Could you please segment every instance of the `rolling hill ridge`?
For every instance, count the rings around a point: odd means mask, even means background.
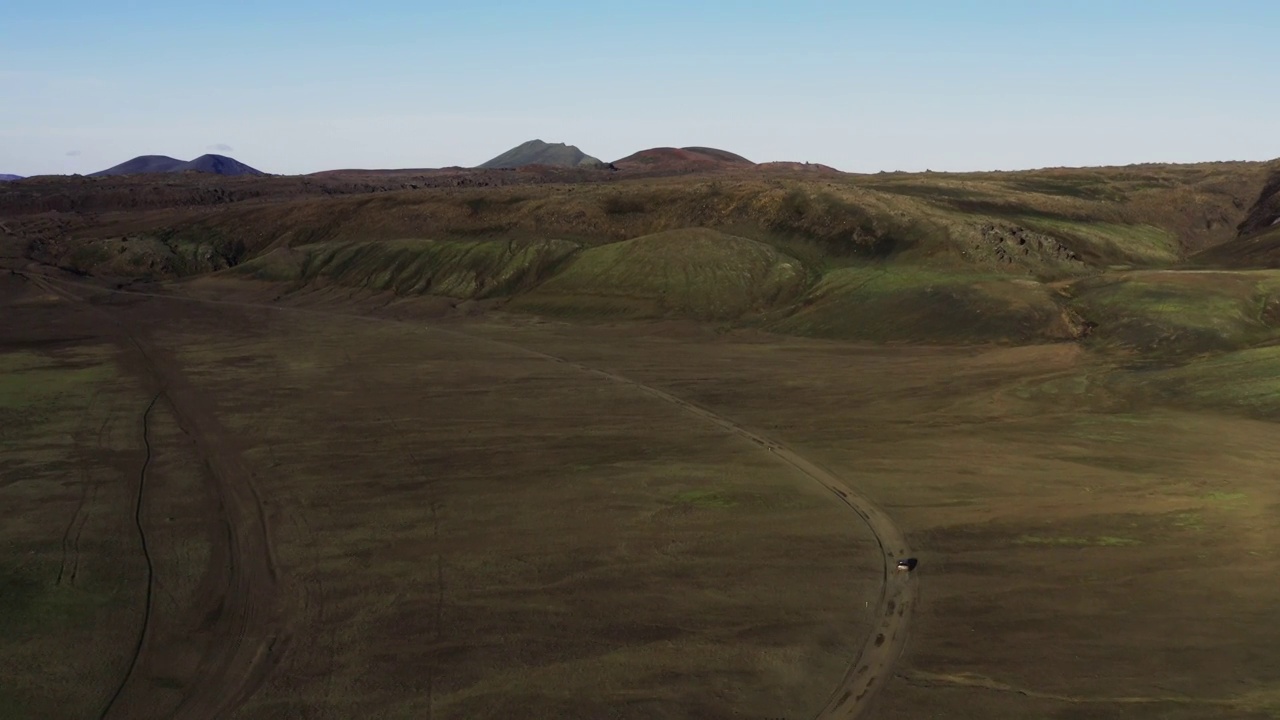
[[[1157,353],[1222,352],[1280,339],[1280,285],[1271,273],[1180,272],[1215,253],[1235,253],[1227,264],[1263,268],[1249,249],[1270,237],[1277,182],[1268,163],[1219,163],[1044,170],[1002,173],[890,173],[862,175],[752,163],[738,156],[704,148],[661,148],[632,155],[635,171],[538,167],[378,176],[230,178],[194,173],[159,182],[152,175],[106,180],[35,178],[0,191],[0,212],[24,259],[86,276],[159,280],[213,273],[272,283],[287,296],[338,287],[458,303],[575,319],[676,318],[744,325],[792,335],[893,342],[978,343],[1077,342]]]

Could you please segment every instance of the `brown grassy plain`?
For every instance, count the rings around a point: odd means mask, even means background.
[[[905,528],[920,557],[920,603],[908,650],[875,718],[1268,718],[1280,715],[1280,638],[1271,619],[1280,589],[1271,579],[1280,568],[1274,519],[1280,498],[1273,471],[1280,459],[1272,423],[1186,404],[1186,397],[1156,401],[1133,391],[1141,382],[1070,344],[1016,348],[935,348],[853,345],[755,334],[674,339],[663,329],[492,324],[482,332],[611,369],[670,390],[767,432],[837,471],[871,495]],[[1117,390],[1109,393],[1097,377],[1109,376]]]
[[[141,518],[154,560],[153,601],[141,656],[131,672],[128,649],[142,626],[144,580],[128,501],[98,511],[117,520],[116,550],[83,562],[133,594],[118,608],[116,656],[85,689],[87,708],[103,709],[115,685],[128,678],[112,717],[168,716],[165,706],[198,718],[204,711],[184,699],[225,681],[246,694],[235,717],[489,717],[606,716],[715,717],[816,712],[838,683],[868,630],[867,600],[879,592],[879,560],[863,527],[822,488],[739,438],[634,391],[534,357],[395,324],[119,297],[100,307],[119,327],[68,301],[48,300],[37,318],[22,301],[5,308],[15,343],[61,316],[86,335],[62,341],[113,347],[123,377],[138,373],[129,408],[133,454],[105,483],[126,499],[135,491],[143,459],[140,416],[159,385],[184,419],[217,418],[224,440],[210,451],[237,456],[256,487],[279,582],[235,585],[236,551],[220,535],[217,463],[159,412],[150,431],[153,453]],[[217,616],[191,617],[193,586],[205,594],[255,592],[244,620],[224,627],[243,645],[262,644],[266,658],[247,670],[207,631]],[[8,505],[36,521],[29,508],[49,506],[48,529],[73,507],[48,501],[69,468],[49,459],[25,482],[5,487]],[[24,652],[78,654],[76,635],[33,621],[20,637]],[[13,697],[15,711],[30,717],[62,717],[63,707],[36,693]],[[57,595],[54,545],[36,552],[50,567],[24,576],[43,593]],[[201,506],[215,528],[184,520],[184,506]],[[149,378],[131,342],[136,339],[158,370]]]
[[[1131,393],[1123,370],[1069,343],[1018,348],[875,346],[792,338],[685,323],[567,324],[512,316],[442,321],[410,301],[383,305],[323,292],[292,301],[332,316],[138,299],[111,309],[165,348],[233,436],[263,493],[284,583],[275,633],[288,642],[236,717],[343,717],[361,711],[380,717],[609,717],[808,716],[825,700],[870,625],[862,607],[877,587],[869,537],[828,495],[751,445],[630,390],[484,341],[499,340],[602,368],[685,397],[788,444],[866,490],[906,529],[919,554],[921,603],[904,659],[879,698],[875,717],[1267,718],[1279,711],[1280,668],[1274,624],[1276,552],[1273,425],[1246,417]],[[257,301],[264,294],[220,281],[187,291]],[[369,323],[347,316],[354,310],[404,319],[403,324]],[[440,324],[479,338],[472,343],[425,327]]]

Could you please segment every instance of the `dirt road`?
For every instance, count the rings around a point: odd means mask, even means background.
[[[864,520],[876,538],[884,555],[882,584],[878,608],[878,622],[842,681],[817,717],[821,720],[829,720],[865,717],[879,682],[883,685],[905,645],[909,620],[915,603],[916,586],[909,574],[896,572],[896,559],[911,554],[905,536],[888,515],[875,506],[870,500],[854,491],[830,471],[808,460],[782,443],[752,431],[708,409],[651,386],[602,370],[506,343],[500,343],[614,382],[631,386],[723,428],[761,447],[826,488]]]
[[[680,408],[750,442],[822,485],[863,520],[876,538],[883,556],[881,589],[876,614],[877,622],[837,688],[833,691],[816,717],[820,720],[844,720],[867,716],[877,692],[889,679],[894,665],[905,647],[908,628],[917,599],[917,584],[912,574],[895,571],[896,559],[910,555],[910,548],[902,530],[868,498],[844,483],[836,474],[807,459],[778,441],[751,430],[710,410],[659,389],[619,375],[517,345],[453,330],[400,320],[267,304],[205,299],[136,291],[107,289],[59,280],[45,280],[54,284],[165,300],[344,317],[370,322],[391,323],[492,344],[564,365],[609,381],[626,385]],[[259,644],[238,655],[238,662],[254,667],[261,664],[255,654],[265,649]],[[275,581],[270,562],[254,569]],[[253,498],[238,498],[247,501],[253,508]],[[221,707],[232,707],[225,698]],[[265,534],[267,528],[263,524],[258,531]],[[269,558],[264,551],[258,560]],[[241,495],[248,491],[241,485]]]

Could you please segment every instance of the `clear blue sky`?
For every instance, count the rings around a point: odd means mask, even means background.
[[[569,142],[606,161],[652,146],[711,145],[758,160],[820,161],[849,171],[1010,169],[1031,167],[1280,157],[1280,96],[1275,87],[1280,4],[1274,0],[924,0],[747,2],[642,0],[404,1],[259,0],[211,3],[81,0],[0,0],[0,173],[90,173],[141,154],[165,154],[185,159],[216,150],[270,172],[293,173],[342,168],[473,166],[528,138]]]

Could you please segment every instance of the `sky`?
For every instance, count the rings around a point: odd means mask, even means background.
[[[267,172],[290,174],[341,168],[474,166],[527,139],[566,142],[608,162],[649,147],[701,145],[727,149],[759,162],[778,160],[820,162],[848,171],[946,171],[1259,159],[1280,157],[1280,95],[1273,86],[1280,4],[1272,0],[901,0],[676,1],[664,0],[434,0],[153,2],[149,0],[0,0],[0,174],[90,173],[146,153],[190,159],[207,152],[223,153]]]

